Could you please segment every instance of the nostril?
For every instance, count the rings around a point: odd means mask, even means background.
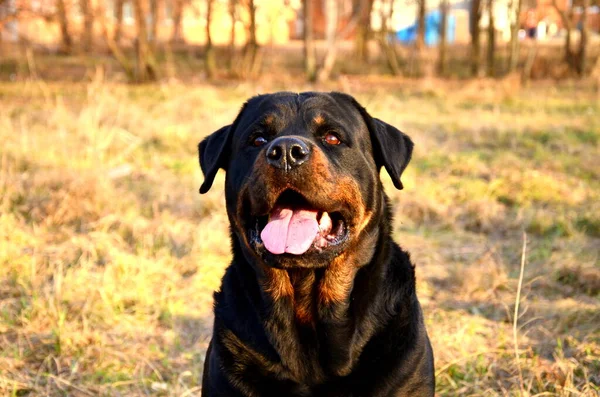
[[[277,160],[281,159],[283,152],[282,148],[281,147],[276,145],[268,149],[267,156],[270,160]]]
[[[285,136],[287,137],[276,138],[267,148],[265,152],[265,156],[268,163],[275,168],[289,170],[306,162],[310,155],[310,147],[299,139]]]
[[[305,158],[307,156],[308,152],[302,145],[295,145],[291,148],[291,152],[290,152],[292,159],[296,160],[300,160]]]

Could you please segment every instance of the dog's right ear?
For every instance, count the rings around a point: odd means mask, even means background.
[[[204,181],[201,186],[199,192],[202,194],[208,192],[212,185],[215,177],[220,168],[226,169],[229,159],[229,152],[231,137],[231,124],[221,128],[207,137],[199,143],[198,148],[200,166],[205,177]]]
[[[221,168],[227,171],[227,166],[229,162],[232,139],[234,133],[242,115],[250,102],[249,99],[241,108],[236,118],[232,124],[225,126],[214,132],[201,141],[198,146],[199,158],[200,166],[205,177],[204,181],[198,191],[202,194],[208,192],[212,185],[217,172]]]

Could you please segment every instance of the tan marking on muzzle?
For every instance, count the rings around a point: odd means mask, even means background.
[[[311,159],[309,161],[309,165],[311,169],[309,175],[312,178],[317,182],[317,189],[322,189],[322,186],[328,184],[335,184],[335,181],[333,177],[330,169],[330,165],[328,160],[321,150],[314,146],[312,149]]]

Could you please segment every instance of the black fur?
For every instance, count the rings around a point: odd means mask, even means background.
[[[406,135],[382,121],[373,118],[350,96],[338,93],[279,93],[255,97],[248,101],[232,125],[222,128],[199,144],[200,162],[206,178],[199,192],[208,192],[219,167],[227,172],[225,185],[228,216],[231,224],[233,259],[223,278],[221,290],[214,295],[214,332],[205,360],[202,396],[393,396],[428,397],[434,395],[434,367],[433,356],[415,289],[414,269],[409,256],[391,238],[391,210],[379,178],[379,170],[384,166],[398,189],[402,189],[401,175],[411,158],[413,143]],[[330,212],[339,211],[348,224],[349,240],[335,249],[308,252],[300,256],[270,254],[256,237],[253,222],[272,208],[279,192],[287,187],[304,195],[310,205]],[[273,170],[261,160],[266,148],[252,146],[253,138],[260,135],[270,140],[283,135],[292,135],[310,142],[314,155],[307,164],[289,172]],[[341,139],[342,145],[328,146],[321,138],[332,131]],[[349,180],[357,184],[352,193],[341,191],[342,186],[355,186]]]

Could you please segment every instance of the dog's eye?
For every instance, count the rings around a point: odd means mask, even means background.
[[[263,145],[267,143],[267,139],[261,136],[258,136],[252,140],[252,145],[256,147],[262,146]]]
[[[325,143],[329,145],[339,145],[341,142],[339,138],[334,134],[330,133],[328,133],[324,138]]]

